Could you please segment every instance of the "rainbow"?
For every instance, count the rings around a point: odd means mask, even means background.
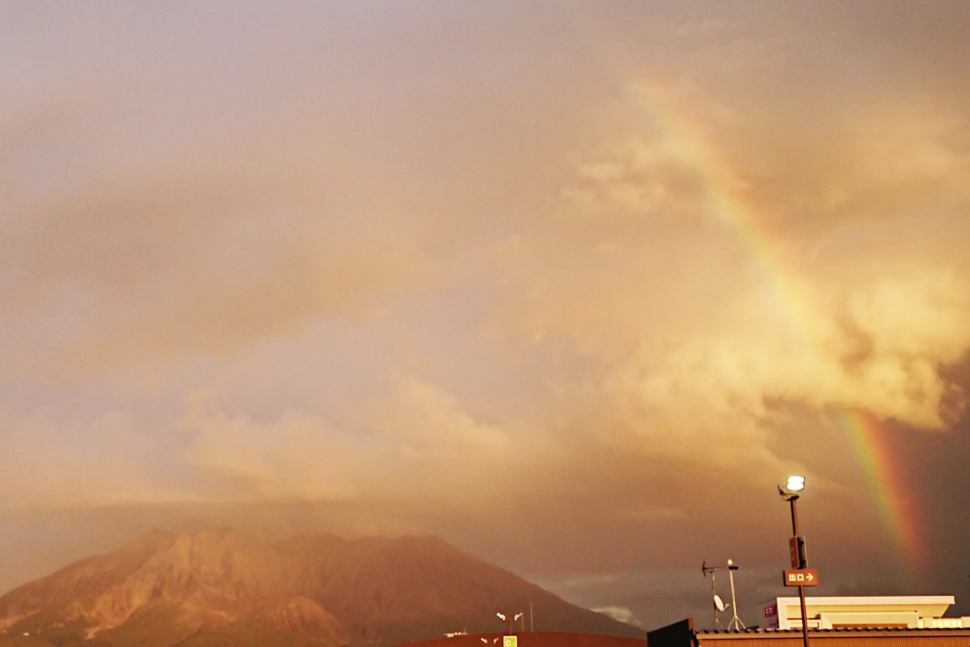
[[[785,314],[794,337],[807,346],[812,346],[823,326],[815,308],[811,307],[810,291],[806,283],[797,278],[802,274],[793,267],[793,259],[796,255],[785,249],[783,240],[772,233],[759,216],[759,211],[745,195],[748,187],[704,135],[701,127],[682,114],[662,92],[650,87],[627,88],[628,100],[649,113],[664,134],[667,143],[694,172],[701,181],[710,212],[737,235],[771,287],[771,292],[779,301],[778,311]]]
[[[825,332],[825,324],[812,302],[811,293],[790,260],[795,254],[786,254],[783,241],[768,230],[754,205],[744,198],[746,187],[703,135],[703,131],[677,110],[662,92],[638,87],[627,99],[655,119],[669,142],[702,179],[709,205],[721,220],[740,237],[779,301],[779,312],[786,313],[793,341],[801,344],[810,352],[819,352],[820,338]],[[914,573],[922,572],[926,562],[924,541],[919,532],[920,525],[916,508],[903,481],[904,472],[884,429],[876,418],[867,412],[840,407],[833,413],[839,429],[851,445],[863,472],[867,487],[876,503],[885,532],[890,537],[896,553],[907,566],[909,582],[913,582]]]
[[[910,490],[903,478],[904,471],[899,464],[898,455],[889,440],[887,431],[874,416],[866,412],[841,409],[836,412],[836,423],[850,441],[863,469],[869,490],[874,494],[883,524],[891,538],[897,553],[909,567],[908,577],[911,583],[916,573],[923,572],[926,562],[926,552],[923,538],[918,530],[922,525],[914,502],[909,494]]]

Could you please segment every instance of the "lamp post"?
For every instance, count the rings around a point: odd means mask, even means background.
[[[524,616],[523,612],[518,613],[513,616],[513,614],[508,614],[508,615],[498,612],[496,614],[498,618],[502,620],[503,622],[507,621],[509,625],[509,634],[512,634],[512,623],[518,620]]]
[[[798,527],[796,502],[804,488],[805,480],[802,476],[790,476],[785,487],[778,486],[779,493],[790,505],[792,523],[793,543],[793,567],[797,554],[797,569],[807,569],[807,558],[804,539],[799,535]],[[806,606],[804,586],[799,584],[799,592],[803,641],[804,647],[809,647]]]
[[[729,571],[729,575],[731,590],[733,614],[733,619],[728,623],[727,627],[730,631],[733,624],[735,632],[745,628],[744,623],[740,621],[738,614],[733,573],[740,568],[733,563],[733,559],[728,559],[727,564]]]

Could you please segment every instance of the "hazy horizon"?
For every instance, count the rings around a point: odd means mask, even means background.
[[[0,547],[0,590],[5,591],[85,555],[108,551],[157,527],[175,532],[222,524],[263,538],[330,531],[344,536],[432,534],[591,609],[611,607],[649,629],[691,615],[704,627],[710,619],[710,584],[700,566],[735,560],[742,621],[758,625],[760,604],[781,594],[791,518],[775,487],[795,472],[808,480],[798,511],[821,594],[955,594],[957,613],[970,614],[968,386],[970,378],[970,4],[946,2],[484,2],[314,2],[28,3],[0,0]]]

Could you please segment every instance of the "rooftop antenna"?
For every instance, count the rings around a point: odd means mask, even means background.
[[[733,619],[728,623],[727,627],[728,631],[732,630],[732,625],[734,631],[740,631],[746,628],[744,624],[740,620],[738,616],[733,574],[739,567],[733,563],[733,559],[728,559],[727,564],[729,571],[729,576],[731,588],[732,601],[731,605],[733,609]]]
[[[714,566],[708,567],[705,560],[702,564],[702,572],[704,576],[711,575],[712,590],[714,609],[714,619],[710,629],[721,628],[721,624],[719,618],[719,614],[727,609],[727,607],[716,591],[716,571],[722,566]]]

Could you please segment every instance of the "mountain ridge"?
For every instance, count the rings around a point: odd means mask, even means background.
[[[569,603],[514,574],[468,554],[435,536],[367,537],[350,540],[331,535],[299,535],[270,543],[255,542],[226,528],[179,534],[155,530],[109,553],[83,558],[45,577],[23,585],[0,597],[0,645],[14,637],[22,644],[98,647],[139,644],[148,647],[291,644],[324,647],[383,647],[432,638],[452,631],[493,632],[501,625],[495,612],[535,610],[541,629],[622,635],[643,635],[639,629]]]

